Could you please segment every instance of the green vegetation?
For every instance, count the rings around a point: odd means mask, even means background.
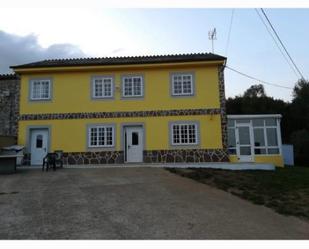
[[[213,169],[177,169],[173,168],[168,170],[172,172],[218,188],[231,193],[256,204],[263,205],[273,209],[279,213],[287,215],[292,215],[302,217],[309,220],[309,167],[289,167],[285,168],[277,168],[276,171],[233,171]]]
[[[263,85],[253,85],[242,94],[233,98],[228,98],[226,104],[227,114],[282,114],[281,130],[283,143],[292,143],[294,146],[295,160],[298,165],[308,166],[309,158],[309,81],[301,79],[295,84],[292,95],[293,97],[292,102],[287,102],[267,96],[265,91]]]

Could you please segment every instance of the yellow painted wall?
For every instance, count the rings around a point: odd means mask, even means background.
[[[179,68],[169,67],[161,68],[121,69],[107,69],[103,67],[90,72],[78,71],[67,72],[33,73],[26,73],[21,75],[21,85],[20,114],[56,113],[71,112],[89,112],[112,111],[128,111],[151,110],[183,109],[198,108],[220,108],[219,98],[218,75],[218,69],[217,65],[196,65],[184,66]],[[195,91],[196,95],[193,97],[179,97],[175,98],[170,96],[170,72],[194,72],[195,76]],[[91,76],[96,76],[99,75],[113,75],[115,78],[116,93],[115,91],[115,100],[91,100]],[[144,98],[136,100],[130,99],[120,99],[121,91],[121,75],[128,74],[140,74],[144,76]],[[37,77],[51,77],[53,81],[52,100],[43,102],[29,101],[29,79]]]
[[[132,122],[139,123],[143,122],[145,126],[146,142],[146,150],[172,149],[169,144],[169,121],[176,121],[186,120],[191,121],[198,121],[200,126],[200,144],[199,148],[209,149],[214,148],[222,148],[221,131],[221,120],[220,115],[200,115],[196,116],[163,117],[130,118],[102,119],[55,120],[22,121],[19,122],[18,144],[26,145],[27,127],[37,125],[51,125],[51,151],[62,149],[66,152],[81,152],[86,151],[87,143],[86,139],[87,125],[90,124],[97,124],[112,123],[116,124],[116,150],[120,150],[121,139],[120,132],[122,123],[128,123]]]
[[[283,159],[282,155],[255,155],[254,158],[254,162],[259,163],[271,163],[278,167],[283,167],[284,165]],[[237,156],[235,155],[230,155],[229,158],[231,162],[238,162]]]

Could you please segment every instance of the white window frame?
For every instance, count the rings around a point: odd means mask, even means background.
[[[194,94],[194,77],[193,73],[174,73],[171,75],[172,87],[172,96],[193,96]],[[189,93],[184,93],[184,80],[183,78],[187,76],[190,76],[191,80],[191,92]],[[175,78],[173,77],[181,77],[181,93],[175,93]]]
[[[113,125],[93,125],[89,126],[87,131],[88,137],[88,147],[91,148],[110,148],[115,146],[115,126]],[[95,145],[91,145],[91,130],[95,128],[96,130],[97,128],[97,144]],[[107,139],[106,132],[107,134],[106,128],[112,128],[112,143],[111,145],[107,145],[106,143]],[[104,128],[104,145],[100,145],[98,144],[99,138],[99,131],[98,133],[99,128]]]
[[[253,126],[253,124],[252,123],[253,132],[253,136],[254,142],[253,147],[255,156],[256,155],[280,155],[281,153],[279,139],[278,129],[277,119],[276,121],[276,125],[266,125],[266,119],[263,119],[263,125],[257,126]],[[255,142],[254,131],[256,129],[263,129],[264,140],[265,144],[264,146],[255,146]],[[277,142],[277,146],[272,146],[268,145],[268,139],[267,132],[267,128],[272,128],[276,130]],[[265,152],[267,153],[255,154],[255,149],[265,149]],[[278,149],[278,153],[272,154],[268,153],[268,149]]]
[[[31,79],[30,82],[30,100],[36,101],[39,100],[50,100],[51,98],[51,80],[49,79]],[[38,97],[34,97],[33,90],[34,92],[34,83],[38,83],[36,82],[40,83],[40,95],[42,95],[42,83],[44,82],[48,82],[48,97],[44,97],[40,96]]]
[[[227,132],[229,132],[229,130],[232,130],[233,134],[234,132],[235,142],[235,146],[230,147],[229,145],[228,148],[229,154],[233,155],[237,155],[237,148],[236,133],[236,124],[235,126],[236,121],[234,120],[230,120],[233,122],[232,125],[227,124]],[[230,150],[234,150],[236,152],[234,153],[230,153]],[[228,138],[228,133],[227,135],[227,140]],[[230,141],[227,141],[227,145],[228,143]]]
[[[199,136],[198,138],[199,130],[198,132],[199,127],[198,123],[194,122],[183,122],[179,123],[177,122],[175,123],[171,123],[170,128],[170,132],[171,136],[170,137],[171,141],[171,145],[174,146],[183,146],[198,145],[199,143]],[[189,137],[188,126],[189,126],[192,125],[195,127],[195,133],[194,131],[195,137],[195,141],[194,143],[190,143],[189,141]],[[181,140],[181,126],[187,126],[187,143],[183,143]],[[180,139],[179,143],[175,143],[174,140],[174,128],[175,126],[179,126],[180,134],[179,132]]]
[[[122,97],[125,98],[143,97],[144,95],[144,81],[143,76],[137,75],[133,75],[131,76],[122,76]],[[139,78],[141,83],[141,94],[137,95],[138,94],[134,94],[134,85],[133,87],[134,78]],[[131,79],[132,81],[132,86],[131,84],[132,90],[132,95],[125,95],[125,79]]]
[[[92,80],[92,98],[95,99],[106,99],[113,98],[114,96],[114,78],[109,76],[100,76],[96,77],[93,77]],[[102,95],[98,96],[96,94],[96,80],[101,80],[102,90]],[[105,84],[111,84],[111,95],[106,95],[106,93],[104,89]],[[103,82],[106,80],[110,80],[110,82]]]

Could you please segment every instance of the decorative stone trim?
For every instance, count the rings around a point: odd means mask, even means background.
[[[225,66],[221,65],[219,66],[218,67],[218,71],[219,91],[220,103],[221,113],[220,111],[221,117],[221,126],[222,144],[223,148],[225,151],[226,154],[227,152],[228,145],[227,140],[227,123],[226,104],[225,92],[224,77],[224,70]]]
[[[80,164],[78,165],[97,164],[115,164],[124,163],[124,155],[123,151],[101,151],[99,152],[75,152],[63,153],[63,161],[64,165],[73,165]]]
[[[221,114],[220,108],[213,108],[211,109],[196,109],[162,110],[139,111],[117,112],[98,112],[76,113],[58,113],[36,114],[23,114],[19,116],[19,120],[49,120],[78,119],[84,119],[107,118],[117,118],[140,117],[146,117],[169,116],[179,116],[200,115],[204,115]]]
[[[196,163],[205,162],[229,162],[228,155],[224,149],[185,149],[181,150],[158,150],[144,151],[144,163],[171,163],[192,162]]]
[[[205,162],[228,162],[228,154],[222,149],[182,149],[180,150],[149,150],[143,152],[144,163],[177,163],[192,162],[196,163]],[[120,164],[124,163],[124,151],[102,151],[100,152],[71,152],[63,154],[63,158],[64,165],[72,165],[107,164]]]

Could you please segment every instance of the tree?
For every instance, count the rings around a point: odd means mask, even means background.
[[[263,86],[261,85],[254,85],[245,91],[243,95],[237,96],[233,98],[228,98],[226,104],[227,114],[282,114],[281,127],[283,143],[292,143],[294,146],[296,164],[309,164],[309,80],[300,79],[296,84],[293,90],[293,99],[291,103],[276,99],[267,96]]]
[[[289,109],[289,115],[294,125],[293,130],[298,130],[305,129],[309,130],[309,81],[307,81],[303,79],[300,79],[296,84],[293,90],[293,99]]]
[[[295,159],[296,163],[305,165],[309,163],[309,80],[300,79],[296,84],[293,90],[293,99],[291,103],[288,108],[288,115],[289,121],[292,125],[291,130],[290,142],[294,145]]]
[[[287,103],[282,100],[278,100],[267,96],[263,85],[259,84],[260,85],[253,85],[245,91],[244,95],[237,96],[234,98],[228,98],[226,104],[227,113],[230,114],[278,114],[276,113],[282,114],[284,113],[287,105]]]
[[[245,92],[243,96],[244,97],[251,97],[249,98],[258,97],[266,97],[266,95],[264,87],[262,84],[257,84],[259,85],[252,85],[249,89],[248,88]]]
[[[291,125],[293,125],[289,122],[287,112],[288,103],[287,103],[282,100],[276,99],[267,96],[265,91],[263,85],[254,85],[247,89],[243,95],[237,96],[234,98],[227,98],[226,104],[227,114],[280,114],[283,116],[281,124],[282,124],[282,138],[284,142],[288,142],[290,139],[290,135],[292,130]]]
[[[304,129],[302,130],[294,131],[291,135],[291,141],[294,146],[294,155],[296,163],[300,165],[308,166],[309,160],[309,131]]]
[[[296,84],[293,90],[293,101],[304,101],[308,104],[309,104],[309,100],[308,102],[309,96],[309,81],[308,81],[304,79],[300,79]]]

